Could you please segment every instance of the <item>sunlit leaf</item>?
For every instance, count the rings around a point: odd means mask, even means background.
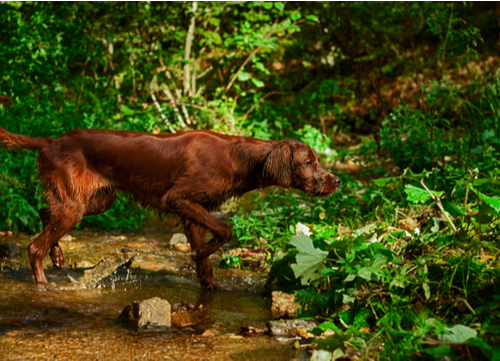
[[[247,81],[250,77],[250,73],[247,72],[243,70],[238,74],[238,80],[241,81]]]
[[[444,327],[445,334],[439,336],[439,339],[446,342],[461,343],[465,342],[469,339],[477,337],[477,332],[469,327],[462,325],[456,325],[452,327]]]
[[[257,87],[260,88],[265,86],[264,82],[262,82],[262,81],[255,78],[251,78],[252,83]]]
[[[307,20],[315,22],[319,22],[319,19],[314,15],[307,15],[306,18]]]
[[[308,285],[313,281],[323,277],[321,271],[325,268],[324,261],[328,255],[328,253],[322,250],[315,248],[311,239],[306,236],[302,233],[291,237],[290,245],[296,246],[299,252],[296,256],[296,264],[292,264],[291,267],[293,269],[295,277],[300,278],[302,285]]]

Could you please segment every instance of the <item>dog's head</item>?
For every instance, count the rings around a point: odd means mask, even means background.
[[[310,147],[298,141],[292,139],[288,139],[276,143],[269,154],[264,167],[264,176],[274,181],[279,185],[285,188],[293,187],[301,190],[311,196],[326,196],[331,194],[340,186],[340,179],[323,168],[319,161],[317,153]]]

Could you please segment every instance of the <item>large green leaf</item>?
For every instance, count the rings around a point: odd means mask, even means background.
[[[481,194],[481,198],[483,202],[487,204],[492,208],[493,208],[496,213],[499,214],[500,214],[500,198],[496,197],[490,197],[483,194]]]
[[[466,326],[462,325],[456,325],[452,327],[445,327],[444,329],[446,333],[440,336],[441,341],[456,343],[463,343],[472,338],[474,338],[478,335],[476,331]]]
[[[316,280],[323,277],[321,271],[325,268],[324,261],[328,255],[328,253],[322,250],[315,248],[310,238],[309,238],[302,233],[296,236],[292,236],[290,243],[297,248],[299,252],[296,256],[296,264],[292,264],[291,267],[293,269],[295,277],[300,278],[302,285],[307,285]]]
[[[424,203],[431,199],[432,198],[428,191],[427,190],[411,185],[406,185],[405,188],[405,192],[407,195],[407,200],[411,202],[418,203]],[[434,195],[440,197],[443,193],[444,192],[439,192],[431,191]]]

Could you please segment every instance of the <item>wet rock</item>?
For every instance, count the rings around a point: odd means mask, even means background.
[[[203,337],[214,337],[216,336],[212,331],[208,330],[207,330],[200,335]]]
[[[308,339],[313,337],[315,336],[311,333],[307,331],[307,329],[298,328],[297,331],[297,335],[305,339]]]
[[[407,219],[400,220],[399,223],[399,228],[409,232],[413,232],[418,226],[419,225],[417,221],[412,218],[405,218]]]
[[[252,337],[260,335],[263,335],[268,330],[262,329],[257,328],[250,326],[246,327],[241,327],[241,330],[240,335],[247,337]]]
[[[20,251],[19,248],[16,243],[2,243],[4,244],[0,244],[0,258],[7,258],[16,257],[20,255]]]
[[[182,310],[183,311],[176,312],[172,314],[171,318],[171,322],[174,327],[179,327],[179,328],[191,326],[195,325],[198,322],[196,318],[193,314],[191,314],[186,311]]]
[[[107,259],[102,261],[92,269],[85,271],[81,281],[79,285],[80,288],[91,288],[95,287],[98,282],[102,279],[107,277],[113,273],[114,271],[122,266],[130,267],[133,261],[134,257],[124,254],[120,254],[113,259]]]
[[[339,225],[338,230],[339,235],[345,234],[349,236],[351,235],[351,231],[350,228],[342,226],[340,226]]]
[[[298,222],[295,228],[296,229],[296,233],[298,236],[301,232],[302,233],[307,236],[313,235],[312,234],[312,232],[311,232],[309,227],[299,222]]]
[[[187,238],[185,235],[186,234],[179,233],[175,233],[177,234],[174,234],[170,241],[170,246],[176,247],[175,246],[178,244],[186,244],[188,243]]]
[[[188,244],[183,243],[179,243],[174,246],[175,249],[182,252],[186,252],[186,253],[191,251],[191,248],[190,244],[186,243]]]
[[[172,312],[173,313],[181,311],[185,311],[189,310],[191,311],[195,309],[195,305],[192,303],[187,304],[181,303],[176,303],[171,306]]]
[[[297,316],[298,306],[295,302],[295,295],[291,294],[287,294],[283,292],[279,291],[272,291],[272,302],[271,313],[273,319],[288,318],[296,318]]]
[[[271,335],[280,336],[288,336],[293,337],[297,336],[297,329],[310,329],[316,327],[316,323],[314,321],[296,320],[281,320],[279,321],[269,321],[268,324],[269,330]]]
[[[150,327],[171,327],[171,308],[169,302],[157,297],[156,297],[138,302],[135,302],[125,307],[120,316],[121,319],[139,328]]]
[[[59,239],[59,241],[66,242],[72,242],[73,238],[71,235],[67,234],[65,235]]]

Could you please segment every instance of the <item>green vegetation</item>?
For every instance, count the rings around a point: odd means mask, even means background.
[[[500,360],[500,127],[499,20],[494,3],[285,3],[281,2],[209,3],[38,3],[0,2],[0,94],[16,99],[14,106],[0,108],[0,126],[16,133],[40,136],[57,136],[73,128],[99,128],[165,132],[202,128],[269,139],[294,137],[316,148],[326,166],[342,177],[342,187],[329,198],[314,199],[295,192],[274,191],[266,198],[256,197],[256,211],[240,211],[231,218],[236,239],[244,246],[255,246],[267,250],[272,286],[297,294],[302,317],[316,317],[324,322],[312,333],[334,330],[334,336],[316,340],[317,347],[337,355],[348,347],[368,356],[384,359],[449,359]],[[0,152],[0,229],[36,232],[41,226],[37,212],[43,203],[36,179],[35,154],[18,151]],[[122,197],[108,213],[83,220],[83,226],[95,228],[140,228],[145,214],[128,199]],[[224,259],[227,266],[241,266],[237,256]],[[299,223],[310,227],[311,235],[298,234]]]

